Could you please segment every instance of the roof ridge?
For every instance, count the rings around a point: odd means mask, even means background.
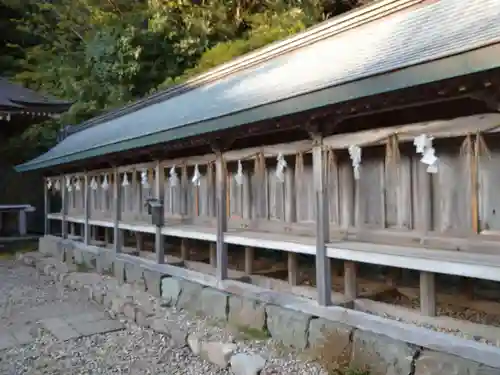
[[[179,84],[136,101],[118,109],[110,111],[88,120],[80,125],[71,127],[68,131],[68,135],[75,133],[100,124],[108,120],[122,116],[140,109],[168,99],[240,71],[259,64],[284,54],[289,53],[332,36],[337,35],[370,22],[374,21],[427,0],[380,0],[353,10],[316,25],[305,31],[258,49],[213,68],[206,72],[196,76],[184,83]]]

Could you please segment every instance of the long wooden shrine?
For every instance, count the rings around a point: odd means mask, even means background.
[[[247,276],[247,283],[316,300],[319,306],[337,305],[397,320],[480,336],[488,343],[500,341],[499,297],[500,293],[500,202],[498,191],[500,108],[500,45],[493,42],[500,33],[500,1],[471,2],[482,9],[481,30],[490,30],[481,37],[471,32],[478,20],[464,16],[457,0],[434,2],[385,1],[332,21],[321,27],[331,33],[317,41],[318,29],[226,65],[188,83],[85,123],[46,154],[17,168],[21,170],[46,169],[46,211],[51,199],[62,199],[61,212],[46,212],[46,233],[83,242],[147,264],[181,264],[168,268],[177,274],[194,270],[213,275],[219,281]],[[435,25],[438,15],[441,34],[434,40],[413,31],[412,21]],[[398,45],[408,59],[406,65],[369,48],[374,42],[388,50]],[[454,35],[461,35],[460,50],[449,50]],[[161,220],[154,222],[152,213],[159,202]],[[386,38],[393,31],[409,43]],[[355,35],[356,29],[371,37],[366,42]],[[462,29],[449,27],[463,16]],[[456,306],[459,312],[447,314],[445,306]],[[425,58],[417,52],[429,48]],[[346,50],[341,57],[332,52]]]

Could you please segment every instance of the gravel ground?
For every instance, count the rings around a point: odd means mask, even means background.
[[[37,337],[32,343],[0,351],[0,374],[12,375],[23,374],[148,374],[191,374],[195,375],[230,374],[229,370],[221,370],[193,355],[189,349],[176,347],[168,337],[126,322],[126,329],[122,331],[79,338],[60,342],[33,322],[34,326],[32,334]],[[90,304],[78,293],[58,288],[48,277],[37,274],[35,269],[21,265],[11,260],[0,260],[0,327],[10,326],[23,311],[34,307],[71,301],[76,305]],[[240,352],[250,352],[259,354],[267,359],[267,364],[261,375],[282,374],[327,375],[317,364],[298,359],[297,353],[286,350],[270,340],[258,340],[226,327],[221,327],[215,322],[172,309],[168,311],[166,317],[173,327],[188,326],[195,329],[206,338],[219,340],[235,339]]]

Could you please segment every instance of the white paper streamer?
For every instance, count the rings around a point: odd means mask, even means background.
[[[47,187],[49,191],[52,187],[52,181],[51,179],[47,179]]]
[[[101,185],[101,186],[103,189],[104,190],[108,190],[109,186],[107,175],[104,175],[103,181]]]
[[[80,178],[76,178],[75,183],[75,189],[76,191],[80,191],[81,189],[81,185]]]
[[[201,180],[201,175],[199,171],[198,165],[196,164],[194,169],[194,173],[192,179],[192,183],[196,186],[200,186]]]
[[[91,180],[90,186],[92,190],[97,190],[98,188],[98,184],[95,178],[95,176],[93,176]]]
[[[148,179],[147,170],[143,170],[141,173],[141,186],[142,184],[145,188],[149,188],[150,187]]]
[[[279,153],[277,159],[276,177],[280,182],[284,182],[285,177],[284,174],[284,170],[287,166],[287,162],[286,161],[281,153]]]
[[[361,158],[362,152],[360,147],[356,145],[351,145],[348,150],[352,163],[354,178],[359,181],[360,175],[360,169],[359,169],[361,162]]]
[[[235,180],[238,185],[243,185],[243,181],[244,177],[243,173],[243,169],[242,165],[241,160],[238,160],[238,167],[237,172],[235,176]]]
[[[55,186],[54,187],[56,191],[60,191],[61,187],[60,185],[60,181],[58,178],[55,183]]]
[[[432,143],[433,141],[433,137],[430,137],[425,134],[422,134],[414,138],[414,144],[416,148],[416,152],[422,154],[421,162],[427,166],[426,172],[434,174],[438,172],[438,164],[439,160],[435,154],[435,150]]]
[[[414,145],[416,148],[416,152],[422,154],[424,153],[427,148],[432,148],[432,144],[433,138],[429,137],[425,134],[422,134],[414,138]]]
[[[172,166],[169,172],[170,177],[169,178],[169,182],[171,186],[177,186],[179,179],[175,169],[175,166]]]
[[[73,188],[72,190],[71,178],[70,177],[66,177],[66,187],[68,192],[72,192]]]
[[[122,181],[122,186],[129,186],[128,176],[127,173],[124,173]]]

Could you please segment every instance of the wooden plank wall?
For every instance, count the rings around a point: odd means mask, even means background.
[[[479,158],[478,180],[479,202],[479,221],[480,229],[488,233],[500,235],[500,148],[494,146],[494,142],[488,142],[489,149],[481,154]]]
[[[429,180],[430,221],[427,225],[429,230],[440,234],[461,235],[472,233],[472,201],[473,191],[471,187],[470,166],[461,146],[463,139],[436,145],[436,153],[439,158],[439,173],[428,176],[413,147],[403,146],[396,161],[387,159],[384,146],[363,148],[361,176],[357,184],[354,179],[351,162],[346,150],[325,151],[328,164],[328,177],[330,221],[332,230],[352,228],[358,226],[371,229],[419,230],[419,214],[417,209],[422,203],[425,195],[421,188],[427,184],[419,179],[424,178]],[[276,176],[277,157],[254,156],[241,161],[243,172],[242,184],[237,184],[238,161],[227,162],[227,208],[230,226],[240,226],[239,222],[259,222],[259,230],[279,231],[280,223],[303,225],[307,233],[314,235],[315,205],[312,172],[312,158],[309,152],[293,155],[287,155],[284,182],[279,181]],[[206,219],[207,225],[215,225],[215,167],[212,162],[197,165],[201,176],[198,186],[192,182],[195,166],[175,166],[177,181],[173,184],[170,178],[170,167],[163,168],[164,180],[165,218],[170,219]],[[477,192],[479,199],[479,214],[480,230],[500,231],[500,196],[497,192],[500,184],[500,174],[497,162],[500,151],[494,149],[487,155],[479,159]],[[152,168],[148,172],[148,187],[141,184],[141,170],[130,170],[127,174],[128,186],[122,186],[123,172],[120,177],[122,221],[149,222],[145,200],[154,196],[155,177]],[[112,219],[113,208],[112,187],[115,182],[111,172],[107,173],[109,186],[107,190],[102,189],[103,173],[95,175],[99,186],[97,190],[90,190],[90,217],[96,219]],[[83,178],[81,178],[82,188],[79,192],[74,187],[68,195],[69,216],[83,216]],[[355,193],[358,185],[360,194]]]
[[[80,190],[77,190],[76,184],[76,180],[73,178],[71,181],[71,191],[67,191],[68,207],[68,215],[76,217],[76,216],[80,216],[84,215],[84,210],[83,191],[84,187],[83,178],[80,178],[79,183],[80,181]],[[65,180],[61,185],[61,188],[67,188]]]

